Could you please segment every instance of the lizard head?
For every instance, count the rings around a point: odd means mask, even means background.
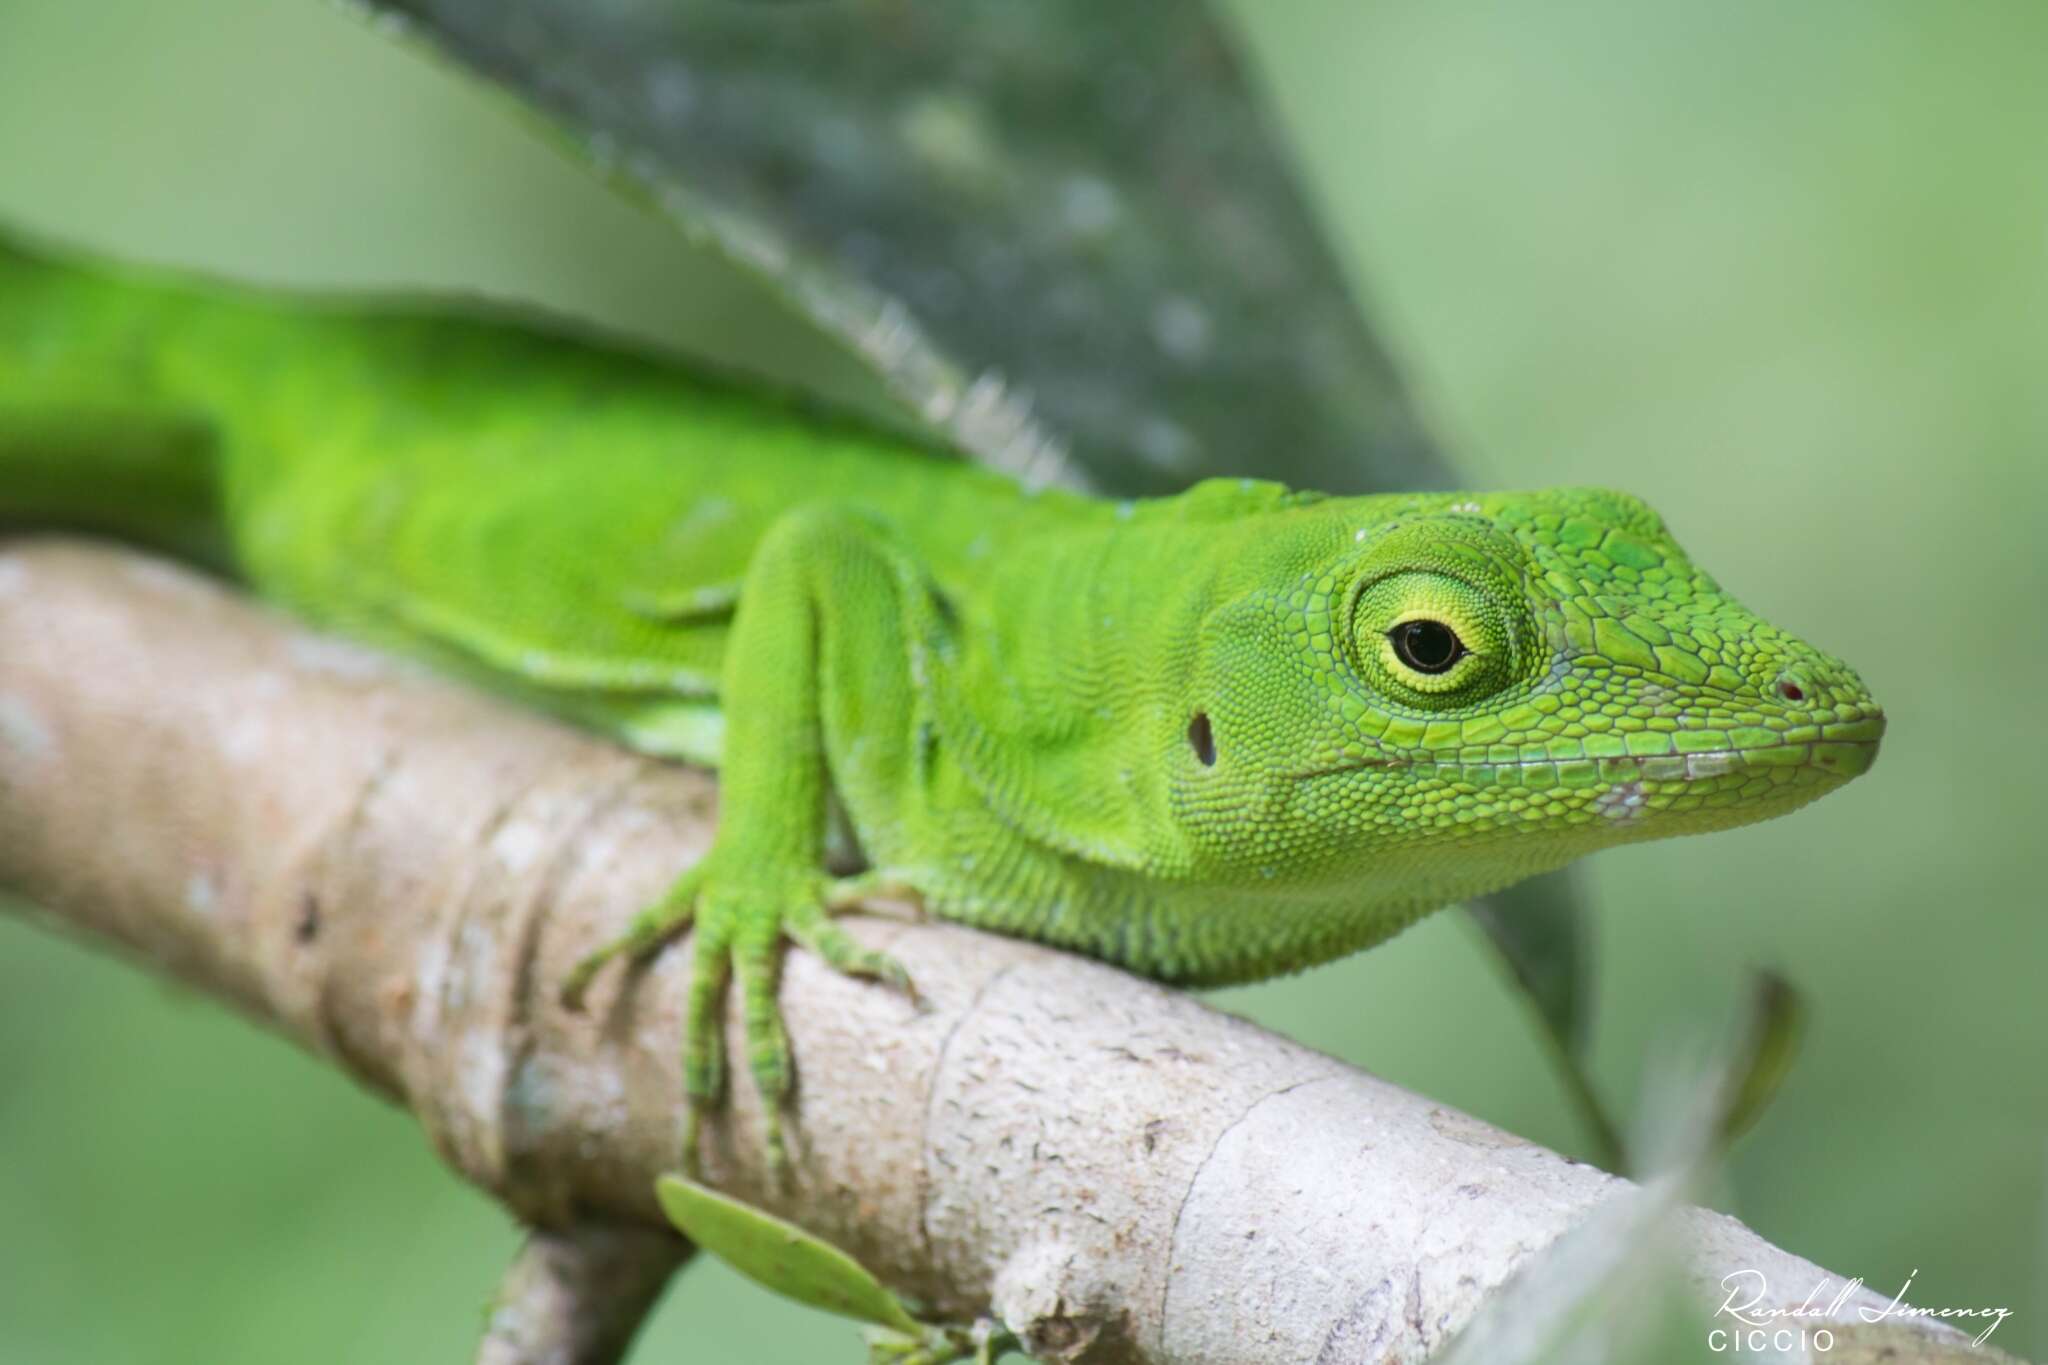
[[[1740,825],[1792,811],[1869,769],[1885,725],[1881,710],[1849,667],[1747,611],[1686,556],[1655,513],[1638,499],[1599,489],[1301,501],[1278,513],[1220,605],[1202,623],[1194,712],[1175,785],[1174,804],[1200,858],[1246,883],[1367,883],[1387,905],[1419,909],[1483,892],[1609,845]]]

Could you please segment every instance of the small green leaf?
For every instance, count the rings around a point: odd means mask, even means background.
[[[1803,997],[1788,980],[1772,971],[1756,972],[1742,1042],[1730,1059],[1722,1110],[1717,1123],[1717,1137],[1723,1147],[1731,1146],[1759,1120],[1777,1094],[1795,1062],[1804,1033],[1806,1009]]]
[[[869,1365],[952,1365],[971,1360],[972,1365],[991,1365],[1020,1349],[1016,1337],[998,1324],[985,1319],[968,1328],[927,1326],[922,1336],[912,1337],[884,1329],[868,1329]]]
[[[897,1297],[848,1254],[792,1224],[685,1178],[669,1175],[657,1181],[657,1195],[665,1213],[685,1235],[747,1277],[789,1299],[921,1338],[926,1330]]]

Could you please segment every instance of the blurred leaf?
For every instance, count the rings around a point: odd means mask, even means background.
[[[657,1181],[657,1196],[666,1215],[691,1241],[720,1258],[742,1274],[781,1295],[818,1308],[881,1326],[908,1337],[921,1338],[926,1330],[897,1297],[847,1254],[796,1226],[682,1177],[669,1175]]]
[[[1450,472],[1426,440],[1391,362],[1369,332],[1254,103],[1233,46],[1207,9],[1193,0],[1043,0],[1026,6],[1001,0],[855,0],[834,4],[653,0],[368,0],[370,12],[415,24],[439,49],[551,115],[603,170],[621,177],[694,238],[714,244],[878,370],[914,414],[976,458],[1034,480],[1061,478],[1127,493],[1167,492],[1208,474],[1255,474],[1328,491],[1445,486]]]
[[[1628,1188],[1595,1208],[1587,1219],[1527,1262],[1489,1297],[1456,1337],[1432,1358],[1433,1365],[1642,1365],[1702,1365],[1717,1358],[1707,1348],[1707,1332],[1688,1288],[1678,1247],[1685,1196],[1695,1172],[1679,1172],[1637,1188]]]
[[[1536,1013],[1538,1025],[1561,1077],[1590,1134],[1597,1162],[1609,1170],[1620,1170],[1626,1160],[1618,1127],[1593,1088],[1585,1054],[1589,1020],[1584,985],[1591,973],[1591,951],[1581,898],[1570,872],[1562,870],[1523,882],[1467,906]]]
[[[1663,1061],[1649,1068],[1635,1146],[1652,1169],[1648,1178],[1596,1206],[1585,1220],[1527,1262],[1487,1300],[1431,1365],[1669,1365],[1728,1359],[1710,1346],[1698,1268],[1689,1259],[1688,1201],[1726,1153],[1727,1145],[1769,1104],[1795,1056],[1806,1012],[1796,989],[1774,972],[1756,973],[1739,1039],[1731,1050]],[[1795,1345],[1772,1356],[1787,1363],[1924,1361],[1931,1365],[2000,1364],[2013,1358],[1958,1338],[1931,1337],[1919,1323],[1900,1320],[1870,1326],[1847,1320],[1829,1322],[1832,1346]]]
[[[1803,1035],[1805,1008],[1799,992],[1776,972],[1753,971],[1732,1033],[1718,1040],[1702,1037],[1666,1043],[1665,1054],[1646,1063],[1642,1088],[1626,1145],[1630,1172],[1644,1178],[1672,1172],[1697,1173],[1724,1159],[1734,1141],[1760,1118],[1788,1075]]]
[[[1585,1220],[1516,1272],[1437,1358],[1436,1365],[1627,1365],[1650,1360],[1672,1364],[1713,1361],[1698,1293],[1687,1274],[1687,1204],[1725,1153],[1732,1120],[1749,1102],[1766,1102],[1784,1068],[1799,1011],[1792,989],[1774,975],[1758,974],[1741,1037],[1732,1048],[1667,1058],[1648,1068],[1632,1146],[1646,1174],[1638,1186],[1617,1185],[1619,1193],[1595,1207]]]
[[[1746,1007],[1741,1042],[1730,1058],[1721,1110],[1716,1127],[1718,1140],[1723,1147],[1731,1146],[1757,1122],[1779,1092],[1797,1057],[1804,1034],[1807,1011],[1803,997],[1789,981],[1773,971],[1757,971]]]

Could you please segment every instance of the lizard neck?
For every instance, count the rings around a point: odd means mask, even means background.
[[[1187,986],[1223,986],[1302,970],[1381,942],[1446,902],[1426,895],[1377,900],[1354,885],[1347,894],[1276,894],[1186,880],[1175,882],[1096,865],[1021,838],[1007,848],[976,858],[973,877],[952,877],[944,869],[924,874],[928,910],[941,917],[1087,954],[1154,979]]]
[[[1177,744],[1187,719],[1179,715],[1197,622],[1207,601],[1203,556],[1176,554],[1136,504],[1093,504],[1072,500],[1055,516],[1028,508],[979,573],[961,576],[955,646],[934,691],[942,742],[982,801],[1003,824],[1043,848],[1081,859],[1091,866],[1156,876],[1185,864],[1170,812],[1161,746]]]

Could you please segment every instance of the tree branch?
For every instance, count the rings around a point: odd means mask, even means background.
[[[673,1272],[691,1253],[691,1248],[671,1232],[644,1226],[591,1222],[565,1230],[533,1229],[505,1274],[487,1322],[475,1365],[605,1365],[623,1358],[628,1345]]]
[[[411,1110],[450,1163],[537,1228],[577,1241],[592,1221],[662,1228],[651,1185],[675,1160],[680,1119],[679,1047],[687,951],[673,951],[633,979],[605,978],[584,1017],[559,1009],[555,988],[578,955],[611,935],[708,845],[716,791],[708,775],[648,760],[278,620],[184,569],[76,542],[0,541],[0,879],[87,933],[236,1006]],[[794,1123],[796,1178],[774,1189],[759,1158],[758,1109],[746,1086],[704,1136],[708,1180],[808,1226],[951,1318],[994,1312],[1044,1358],[1075,1361],[1416,1360],[1442,1344],[1519,1266],[1630,1186],[1153,984],[1057,952],[950,926],[861,918],[852,928],[908,965],[928,1007],[790,955],[782,997],[801,1074]],[[1762,1271],[1774,1302],[1798,1304],[1826,1274],[1716,1214],[1691,1213],[1684,1224],[1704,1309],[1730,1270]],[[588,1270],[539,1274],[550,1303]],[[1839,1312],[1886,1302],[1862,1291]]]

